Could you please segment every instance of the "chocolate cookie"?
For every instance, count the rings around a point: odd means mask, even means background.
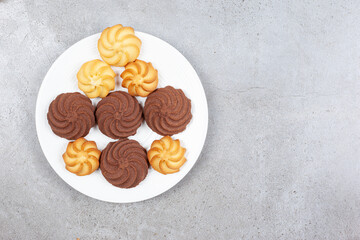
[[[110,142],[107,146],[102,152],[100,159],[100,168],[103,175],[108,182],[117,187],[122,188],[131,188],[137,186],[147,176],[149,164],[147,159],[147,155],[146,151],[137,141],[133,140],[126,139],[122,139],[115,142]]]
[[[145,103],[144,112],[145,119],[148,126],[154,131],[159,134],[164,136],[176,134],[184,131],[187,125],[190,121],[192,117],[191,110],[191,100],[187,98],[181,89],[175,89],[170,86],[164,88],[160,88],[156,90],[148,96]]]
[[[101,100],[98,104],[96,110],[96,117],[99,129],[105,135],[114,139],[124,138],[135,134],[137,130],[140,126],[143,120],[142,108],[136,98],[125,92],[121,91],[116,91],[111,93],[106,97]]]
[[[65,138],[69,140],[75,140],[88,134],[91,128],[91,127],[95,125],[95,118],[94,114],[95,108],[89,98],[79,93],[76,92],[72,93],[66,93],[58,95],[55,100],[51,102],[47,116],[48,122],[53,132],[57,135],[61,137]]]

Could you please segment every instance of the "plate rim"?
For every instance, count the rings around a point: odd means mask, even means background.
[[[43,91],[44,81],[48,76],[51,70],[54,65],[58,60],[60,58],[74,47],[79,44],[86,39],[102,34],[100,33],[96,33],[89,36],[83,38],[73,44],[60,54],[52,63],[41,82],[37,95],[35,109],[35,124],[38,142],[39,142],[42,152],[45,158],[52,169],[64,182],[72,188],[86,196],[91,198],[105,202],[116,203],[132,203],[139,202],[151,199],[160,195],[166,192],[182,181],[189,173],[195,165],[201,155],[202,154],[207,137],[208,131],[208,125],[209,119],[208,104],[206,95],[205,90],[203,86],[199,76],[194,68],[185,56],[178,50],[166,41],[147,33],[139,31],[135,31],[135,33],[139,33],[148,37],[153,38],[164,43],[174,50],[177,54],[181,55],[186,62],[191,68],[194,72],[197,77],[199,81],[198,82],[202,90],[204,97],[204,109],[206,117],[206,123],[203,123],[206,125],[204,135],[203,139],[202,137],[201,149],[193,164],[185,175],[181,176],[179,180],[172,184],[166,189],[154,195],[140,198],[134,201],[117,201],[94,197],[77,188],[72,185],[60,175],[60,173],[56,170],[47,157],[44,150],[45,148],[42,143],[39,136],[40,112],[40,107],[41,109],[39,98],[40,93]],[[82,93],[80,90],[78,92]]]

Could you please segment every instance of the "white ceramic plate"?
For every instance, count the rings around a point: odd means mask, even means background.
[[[39,90],[36,107],[36,128],[41,147],[48,161],[57,174],[67,183],[80,192],[90,197],[109,202],[124,203],[142,201],[156,196],[168,190],[180,181],[191,169],[199,157],[205,141],[208,123],[208,111],[205,93],[199,78],[191,65],[182,54],[169,44],[160,39],[145,33],[135,32],[142,42],[141,54],[138,58],[152,63],[159,73],[159,87],[171,86],[182,89],[186,95],[192,102],[192,110],[193,118],[184,132],[173,136],[174,139],[180,139],[181,143],[187,150],[186,155],[187,161],[176,174],[163,175],[150,168],[147,176],[136,188],[124,189],[115,187],[106,181],[99,169],[89,176],[78,176],[67,171],[62,156],[69,141],[54,135],[47,121],[47,114],[49,105],[59,94],[67,92],[82,92],[78,89],[76,75],[82,64],[93,59],[101,59],[97,49],[97,42],[101,34],[96,34],[79,41],[64,52],[53,64],[46,75]],[[137,141],[148,150],[153,140],[160,139],[161,136],[153,132],[144,122],[138,130],[136,135],[129,138]],[[109,142],[114,140],[103,135],[95,125],[85,138],[96,142],[99,149],[103,150]],[[124,68],[112,67],[116,73],[116,90],[127,91],[121,85],[120,75]],[[144,106],[145,98],[137,97],[138,101]],[[92,99],[94,105],[101,99]]]

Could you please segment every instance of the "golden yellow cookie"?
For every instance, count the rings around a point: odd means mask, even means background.
[[[130,27],[124,27],[120,24],[110,27],[106,28],[102,33],[98,42],[98,49],[102,59],[107,63],[114,66],[122,67],[126,65],[127,63],[132,62],[139,56],[140,52],[141,44],[141,40],[135,36],[134,29]]]
[[[122,86],[128,89],[129,94],[133,96],[139,96],[146,97],[157,88],[158,82],[158,74],[157,70],[153,67],[151,63],[148,63],[138,59],[126,65],[124,70],[121,75],[123,79]]]
[[[63,158],[66,165],[66,169],[71,172],[79,176],[89,175],[96,170],[99,166],[99,159],[101,152],[97,148],[97,144],[93,141],[88,141],[84,138],[80,138],[75,141],[68,144],[66,151],[63,155]]]
[[[99,97],[103,98],[108,95],[109,91],[114,90],[115,86],[115,73],[107,63],[97,59],[84,63],[80,69],[77,74],[78,84],[79,89],[83,91],[89,98],[94,98]]]
[[[173,173],[178,172],[180,168],[186,161],[185,155],[186,149],[181,147],[179,140],[174,140],[169,136],[165,136],[159,140],[155,140],[152,144],[150,149],[147,154],[148,155],[148,159],[152,167],[157,171],[163,174],[169,174]]]

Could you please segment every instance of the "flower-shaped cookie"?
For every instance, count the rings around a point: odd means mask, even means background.
[[[98,169],[99,165],[99,160],[101,152],[97,148],[97,144],[93,141],[88,141],[84,138],[80,138],[75,141],[68,144],[66,151],[63,155],[63,158],[66,165],[66,169],[71,172],[79,176],[89,175],[93,172]]]
[[[192,117],[191,110],[191,100],[186,97],[184,93],[181,89],[176,89],[170,86],[163,88],[158,88],[148,96],[145,102],[144,112],[144,116],[147,124],[153,131],[163,136],[170,136],[184,131],[186,127],[190,121]]]
[[[106,28],[102,33],[98,42],[98,49],[102,59],[107,63],[114,66],[122,67],[126,65],[127,63],[132,62],[139,56],[140,52],[141,44],[141,40],[135,36],[134,29],[130,27],[124,27],[120,24],[110,27]]]
[[[78,83],[78,87],[90,98],[94,98],[99,97],[103,98],[108,95],[109,91],[114,90],[115,86],[115,73],[107,63],[97,59],[84,63],[77,74]]]
[[[114,139],[118,139],[128,137],[135,134],[137,130],[140,126],[143,120],[143,113],[142,108],[137,99],[126,92],[122,91],[115,91],[110,93],[107,97],[102,99],[97,105],[96,111],[95,113],[98,126],[100,131],[107,136]]]
[[[100,164],[100,168],[103,175],[108,182],[117,187],[122,188],[131,188],[137,186],[147,176],[149,164],[148,166],[146,151],[137,141],[133,140],[126,139],[122,139],[115,142],[110,142],[107,146],[103,151],[101,155]]]
[[[69,140],[75,140],[88,134],[91,128],[91,127],[95,125],[95,116],[94,114],[95,108],[92,104],[91,100],[87,97],[77,92],[72,93],[64,93],[57,96],[56,99],[51,102],[47,116],[48,122],[53,132],[57,135],[61,137],[65,138]]]
[[[152,144],[150,149],[147,154],[151,166],[157,171],[163,174],[169,174],[173,173],[178,172],[180,168],[186,161],[185,155],[186,149],[181,147],[179,140],[174,140],[169,136],[165,136],[159,140],[155,140]]]
[[[135,62],[128,63],[125,67],[125,69],[120,76],[123,78],[122,86],[128,89],[129,94],[133,96],[137,96],[146,97],[157,88],[158,82],[158,74],[157,70],[153,67],[151,63],[148,63],[141,60],[135,60]]]

